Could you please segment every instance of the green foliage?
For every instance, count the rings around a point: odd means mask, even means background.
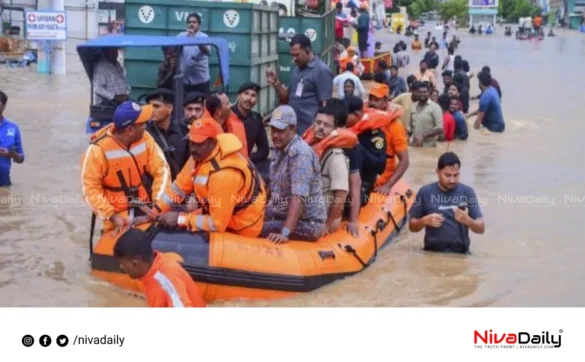
[[[402,6],[407,7],[407,12],[409,16],[413,18],[419,18],[423,13],[439,9],[439,0],[398,0],[395,4],[396,7]]]
[[[541,13],[541,9],[533,4],[530,0],[500,0],[499,5],[499,15],[503,18],[509,21],[517,21],[521,17],[526,17],[533,16],[537,15]]]
[[[441,4],[439,10],[442,20],[450,20],[454,18],[461,19],[465,19],[468,14],[468,0],[447,0]]]

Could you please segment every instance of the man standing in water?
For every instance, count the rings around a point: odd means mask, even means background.
[[[10,171],[12,160],[17,163],[22,163],[24,160],[24,155],[19,127],[14,123],[5,118],[3,115],[7,102],[8,98],[4,92],[0,91],[0,186],[7,186],[11,185],[10,176]]]
[[[461,110],[466,113],[469,109],[469,105],[470,97],[469,93],[470,87],[470,80],[468,75],[465,69],[465,65],[464,61],[460,58],[456,58],[454,61],[454,73],[451,81],[461,85],[461,89],[460,96],[463,108]]]
[[[423,59],[423,60],[420,61],[420,67],[419,71],[415,72],[414,75],[418,81],[423,82],[427,82],[431,85],[431,89],[436,87],[436,81],[434,73],[428,69],[428,65],[427,61]]]
[[[121,235],[114,247],[114,256],[119,259],[121,269],[131,278],[141,282],[148,306],[156,308],[161,307],[173,308],[194,307],[207,307],[202,295],[191,277],[181,266],[178,262],[163,253],[153,251],[150,236],[142,230],[131,228]]]
[[[437,47],[434,43],[430,45],[429,51],[425,54],[423,59],[427,64],[429,69],[434,71],[439,65],[439,57],[437,53],[436,52]]]
[[[434,183],[423,186],[418,192],[413,206],[410,211],[409,228],[411,232],[418,232],[425,227],[424,247],[425,251],[449,252],[465,254],[469,253],[470,242],[469,229],[476,233],[481,234],[485,233],[485,225],[477,197],[473,189],[459,182],[461,163],[457,155],[451,152],[446,152],[439,158],[436,172],[439,180]]]
[[[469,114],[467,117],[477,116],[474,124],[474,128],[477,129],[482,125],[491,131],[500,133],[505,131],[505,125],[499,96],[497,90],[492,85],[492,79],[490,73],[480,72],[478,75],[479,85],[482,92],[479,102],[479,109]]]
[[[416,97],[417,101],[412,105],[410,125],[410,130],[412,133],[412,145],[416,147],[435,147],[439,136],[443,133],[443,113],[440,106],[436,103],[429,99],[429,85],[425,82],[417,84],[416,91]]]

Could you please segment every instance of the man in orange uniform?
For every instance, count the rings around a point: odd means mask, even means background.
[[[409,166],[408,149],[408,140],[403,126],[400,120],[402,113],[402,108],[394,109],[389,103],[389,88],[386,84],[376,83],[371,87],[369,94],[368,106],[374,109],[388,112],[389,124],[382,129],[386,138],[386,150],[387,158],[384,172],[378,176],[375,186],[375,191],[385,195],[389,195],[392,187],[397,183],[404,174]],[[398,164],[395,162],[398,157]]]
[[[242,144],[243,146],[241,152],[248,158],[248,151],[246,134],[244,124],[231,109],[231,104],[228,97],[225,93],[218,93],[216,94],[212,94],[207,97],[205,102],[206,112],[203,117],[210,116],[219,124],[224,132],[235,134]]]
[[[128,224],[128,218],[133,219],[135,211],[140,209],[133,208],[131,202],[147,203],[156,202],[171,184],[169,167],[160,148],[149,134],[145,132],[146,122],[152,117],[153,109],[150,104],[141,108],[136,102],[127,101],[117,107],[113,117],[113,124],[102,129],[92,136],[92,141],[83,158],[81,175],[82,181],[82,192],[92,211],[104,221],[104,233],[115,228],[120,230]]]
[[[121,235],[114,247],[114,256],[120,259],[120,267],[133,279],[137,279],[142,282],[143,288],[149,307],[206,307],[206,303],[190,275],[184,270],[178,262],[159,252],[153,252],[150,239],[147,233],[139,229],[131,228]]]
[[[158,202],[157,209],[165,213],[158,217],[160,223],[170,228],[179,227],[194,232],[200,231],[217,232],[229,231],[240,235],[255,237],[259,235],[263,226],[266,201],[266,193],[262,180],[251,162],[240,153],[243,146],[236,135],[229,133],[222,133],[214,119],[205,117],[192,123],[189,134],[191,158],[179,174],[169,190]],[[174,203],[179,203],[193,192],[200,203],[201,208],[188,213],[168,211]],[[136,220],[135,224],[152,221],[151,215]]]

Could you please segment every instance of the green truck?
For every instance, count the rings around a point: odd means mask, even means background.
[[[284,12],[283,7],[248,3],[177,0],[125,0],[125,35],[154,35],[175,36],[186,29],[187,15],[194,12],[202,17],[201,30],[211,37],[225,38],[230,47],[230,78],[228,94],[233,103],[237,96],[237,89],[244,83],[250,81],[258,83],[261,87],[256,110],[264,115],[269,114],[277,105],[277,96],[273,88],[268,85],[264,71],[266,67],[271,67],[279,70],[281,81],[286,84],[294,65],[288,51],[290,37],[297,33],[304,33],[312,40],[314,52],[333,69],[334,24],[335,20],[334,10],[322,15],[314,15],[310,17],[301,17],[281,16]],[[158,66],[163,59],[162,49],[150,48],[129,48],[124,55],[124,62],[127,72],[127,76],[133,98],[155,88]],[[219,75],[217,57],[213,51],[210,60],[210,72],[212,88]],[[291,13],[290,4],[286,11],[287,15]],[[292,13],[297,15],[303,12],[293,10]]]

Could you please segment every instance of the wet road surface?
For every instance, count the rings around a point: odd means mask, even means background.
[[[462,158],[461,182],[473,186],[481,200],[486,224],[486,234],[472,235],[472,255],[468,257],[424,253],[421,249],[423,233],[401,235],[398,242],[383,250],[376,263],[363,273],[308,294],[280,301],[262,302],[241,301],[215,304],[234,306],[585,306],[585,274],[582,259],[585,254],[585,153],[583,111],[585,96],[582,68],[585,63],[585,35],[559,29],[557,38],[547,38],[543,41],[519,41],[499,35],[470,37],[461,33],[462,43],[456,53],[468,60],[475,73],[488,64],[503,90],[503,108],[506,121],[506,133],[497,134],[471,129],[469,141],[452,143],[450,149]],[[89,98],[89,81],[71,54],[66,77],[37,75],[33,69],[0,68],[0,88],[9,95],[6,117],[17,122],[21,129],[26,155],[25,164],[12,166],[12,187],[0,190],[0,306],[144,306],[144,300],[90,277],[88,260],[89,209],[81,202],[79,158],[87,145],[84,124]],[[438,156],[447,149],[445,143],[434,149],[410,150],[411,164],[406,177],[416,190],[424,184],[436,181],[434,170]],[[398,38],[381,32],[377,36],[389,50]],[[400,74],[405,77],[413,71],[422,56],[411,53],[411,66]],[[472,80],[472,94],[478,94],[477,80]],[[477,107],[477,102],[472,102],[471,111]]]

